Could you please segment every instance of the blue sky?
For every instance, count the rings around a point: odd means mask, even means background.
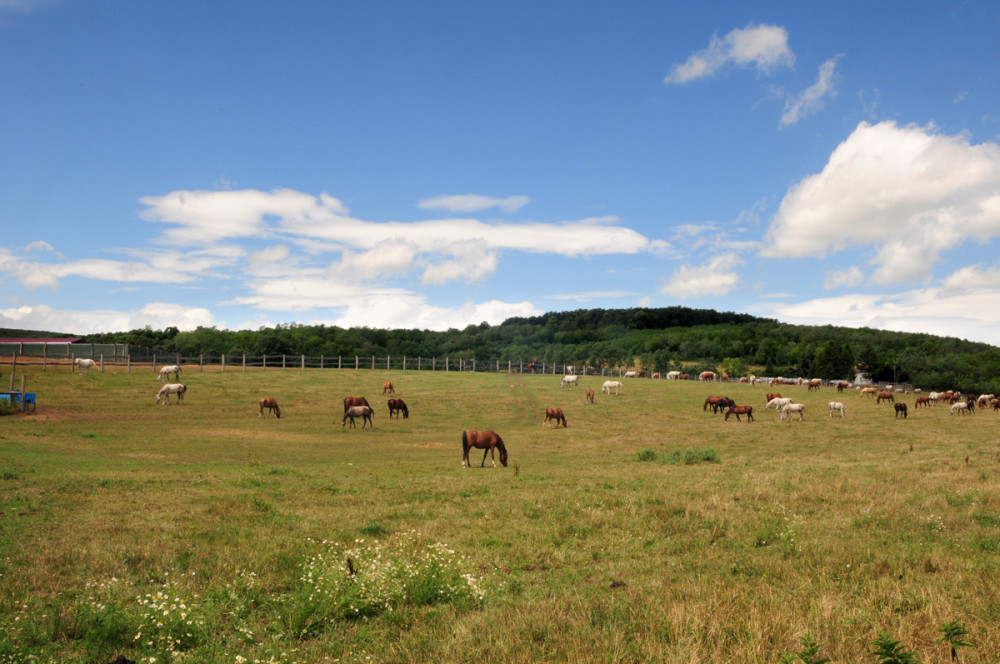
[[[593,3],[561,2],[253,2],[0,0],[0,326],[80,333],[174,326],[243,329],[286,323],[439,329],[569,309],[685,306],[751,313],[791,323],[863,326],[955,336],[1000,345],[1000,46],[1000,3],[820,2]]]

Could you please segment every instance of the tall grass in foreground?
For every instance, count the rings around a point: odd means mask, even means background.
[[[700,409],[708,394],[726,394],[740,403],[759,404],[764,392],[747,386],[630,381],[625,394],[585,404],[582,390],[560,389],[559,377],[396,372],[390,376],[412,412],[408,420],[389,420],[379,396],[385,372],[269,371],[190,374],[184,406],[153,406],[154,376],[119,374],[31,374],[28,383],[39,396],[39,414],[6,416],[0,425],[0,662],[109,662],[118,654],[144,662],[460,662],[608,661],[613,662],[873,662],[910,653],[925,662],[994,662],[1000,649],[1000,444],[993,412],[960,419],[934,408],[895,422],[892,411],[858,399],[843,420],[815,415],[789,424],[768,413],[753,423],[727,422]],[[461,469],[460,431],[487,427],[502,433],[512,460],[507,469]],[[375,430],[341,430],[342,396],[366,394],[376,407]],[[257,419],[256,399],[267,394],[281,403],[282,419]],[[540,426],[547,405],[564,408],[570,428],[554,430]],[[802,390],[791,395],[818,414],[832,397]]]

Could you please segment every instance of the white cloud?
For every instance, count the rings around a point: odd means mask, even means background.
[[[824,289],[832,289],[842,287],[855,287],[861,284],[864,279],[864,273],[860,267],[853,266],[844,270],[829,272],[826,277],[824,284]]]
[[[596,299],[603,299],[629,297],[634,296],[635,292],[625,291],[589,291],[591,292],[572,293],[552,295],[546,296],[546,299],[563,300],[568,300],[580,302],[584,302]]]
[[[368,251],[358,252],[344,251],[341,260],[330,266],[331,273],[340,279],[351,281],[373,280],[392,276],[410,271],[414,269],[418,251],[417,247],[405,241],[392,239],[380,242]]]
[[[750,308],[760,315],[773,316],[786,323],[808,325],[825,325],[831,323],[848,327],[868,327],[887,330],[925,333],[974,340],[1000,346],[1000,308],[994,306],[1000,294],[1000,288],[986,288],[959,294],[949,294],[938,287],[912,290],[895,295],[857,294],[815,299],[794,303],[772,303]]]
[[[943,280],[940,293],[945,296],[985,291],[1000,291],[1000,269],[994,268],[983,269],[978,265],[972,265],[958,269]]]
[[[734,253],[727,253],[713,258],[701,266],[694,267],[686,263],[673,272],[668,283],[660,289],[660,293],[682,299],[700,296],[720,296],[726,294],[738,286],[740,280],[739,275],[732,269],[738,265],[742,265],[743,261]]]
[[[473,194],[464,195],[441,195],[423,200],[418,203],[418,207],[425,209],[436,209],[459,213],[471,213],[493,208],[498,208],[506,212],[515,212],[527,204],[530,199],[525,196],[512,196],[504,198],[498,198]]]
[[[820,67],[817,81],[799,95],[787,99],[783,114],[780,120],[780,126],[789,126],[797,123],[805,116],[813,113],[821,109],[825,98],[836,94],[835,85],[835,70],[837,57],[826,61]]]
[[[71,334],[88,334],[92,333],[126,331],[147,326],[157,330],[174,325],[182,330],[190,330],[200,326],[207,327],[225,325],[215,320],[208,309],[165,303],[151,303],[135,311],[99,310],[58,310],[46,305],[27,305],[14,308],[0,309],[0,327],[8,327],[41,330]]]
[[[751,25],[746,28],[733,30],[721,39],[713,35],[707,48],[692,55],[682,64],[674,66],[670,73],[664,80],[665,84],[680,84],[708,76],[729,63],[734,63],[740,66],[754,66],[759,73],[768,73],[778,67],[792,67],[796,58],[788,46],[788,34],[786,29],[778,26],[764,25]]]
[[[455,243],[448,247],[445,253],[453,258],[429,266],[425,269],[422,278],[424,284],[441,284],[451,281],[465,281],[470,282],[481,281],[494,273],[498,266],[498,258],[495,251],[490,251],[479,241],[464,241]]]
[[[929,277],[943,252],[966,240],[984,241],[1000,235],[1000,146],[993,142],[972,146],[964,135],[948,136],[937,133],[932,127],[898,126],[890,121],[872,125],[863,122],[833,153],[821,173],[807,177],[788,191],[769,227],[761,255],[767,257],[823,257],[829,253],[856,247],[874,247],[872,282],[886,284]]]

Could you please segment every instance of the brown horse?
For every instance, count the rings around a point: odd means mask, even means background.
[[[588,388],[587,390],[586,397],[589,403],[592,404],[594,403],[595,393],[593,389],[592,388]]]
[[[387,394],[391,394],[395,393],[393,384],[391,380],[385,380],[383,386],[383,397]]]
[[[353,406],[347,409],[342,420],[342,429],[346,424],[347,420],[350,419],[352,428],[356,428],[355,418],[359,417],[363,419],[363,429],[367,423],[373,429],[373,422],[372,420],[374,412],[370,406],[364,405],[359,406]]]
[[[895,415],[897,419],[901,413],[905,420],[907,417],[907,404],[902,402],[898,403],[894,403]]]
[[[503,466],[507,467],[507,451],[501,437],[493,431],[489,430],[485,431],[467,430],[462,433],[463,458],[462,467],[472,467],[469,458],[470,449],[475,448],[485,450],[481,467],[484,467],[487,454],[491,456],[492,466],[497,467],[493,450],[499,450],[500,461]]]
[[[560,421],[564,428],[568,426],[563,412],[561,408],[547,408],[543,425],[547,426],[551,426],[551,422],[555,421],[556,425],[555,428],[559,427]]]
[[[404,419],[408,419],[408,410],[407,406],[403,400],[395,398],[388,399],[389,416],[391,419],[395,413],[398,418],[398,412],[402,412]]]
[[[259,399],[259,418],[263,416],[264,409],[267,408],[269,413],[274,412],[275,416],[280,419],[280,409],[275,399],[271,397],[264,397]]]
[[[878,394],[877,399],[877,404],[881,404],[884,401],[888,401],[895,404],[894,395],[890,392],[886,391]]]
[[[746,415],[748,419],[747,421],[750,422],[754,421],[753,414],[753,406],[731,406],[725,415],[725,420],[728,420],[730,415],[735,414],[738,421],[740,421],[740,415]]]
[[[850,383],[846,381],[839,381],[836,386],[838,392],[843,392],[846,388],[850,387]]]
[[[930,401],[929,397],[921,396],[916,399],[915,404],[915,409],[921,407],[921,406],[930,408]]]
[[[809,381],[807,385],[808,391],[819,390],[821,386],[821,380],[817,379]]]
[[[767,393],[766,396],[766,403],[768,403],[774,399],[777,398],[782,398],[782,395],[779,393]]]
[[[710,405],[714,414],[728,407],[732,407],[736,405],[732,399],[722,396],[709,396],[703,404],[703,411],[707,410]]]
[[[370,405],[365,397],[351,397],[349,396],[344,398],[344,413],[346,414],[349,408],[356,406],[370,406]]]

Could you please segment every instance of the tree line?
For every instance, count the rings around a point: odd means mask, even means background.
[[[509,319],[498,325],[481,324],[443,331],[291,324],[236,331],[204,327],[185,332],[173,327],[84,335],[85,342],[138,344],[185,356],[296,355],[336,357],[373,356],[442,357],[474,359],[480,362],[540,362],[591,366],[598,368],[641,368],[650,372],[715,370],[737,376],[748,374],[850,380],[862,370],[875,382],[908,383],[928,389],[959,389],[970,392],[999,392],[1000,348],[950,337],[859,328],[791,325],[745,314],[681,307],[658,308],[588,309]]]

